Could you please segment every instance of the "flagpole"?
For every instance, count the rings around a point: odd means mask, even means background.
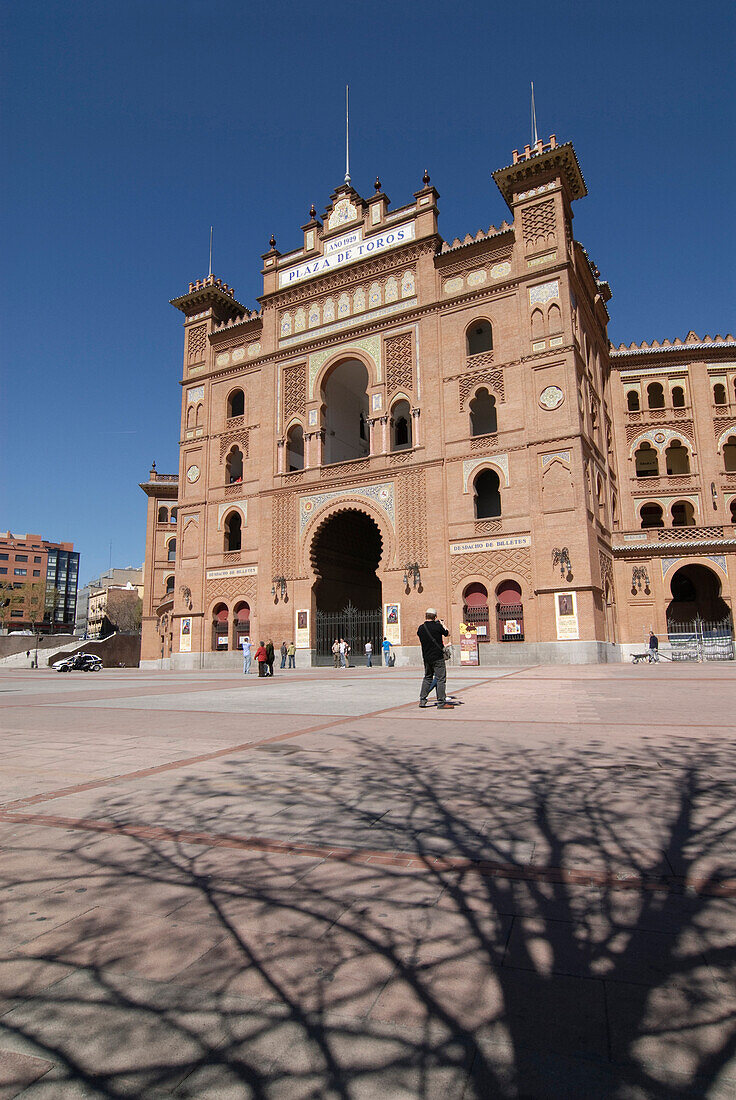
[[[345,183],[350,184],[351,180],[349,168],[349,85],[346,85],[346,164]]]

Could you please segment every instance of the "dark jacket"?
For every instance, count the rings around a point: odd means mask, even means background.
[[[273,645],[270,641],[266,646],[266,658],[269,664],[273,664],[275,657],[275,653]]]

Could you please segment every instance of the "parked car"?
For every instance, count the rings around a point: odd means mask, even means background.
[[[75,653],[51,666],[58,672],[66,672],[75,670],[86,671],[100,671],[103,666],[101,658],[98,655],[89,653]]]

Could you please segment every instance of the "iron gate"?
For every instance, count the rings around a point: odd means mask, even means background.
[[[351,647],[350,664],[365,665],[365,644],[370,641],[373,648],[373,665],[382,664],[382,655],[383,625],[381,608],[374,610],[359,610],[349,604],[340,612],[316,612],[315,664],[320,665],[328,665],[333,663],[332,646],[336,638],[344,638]]]
[[[719,622],[710,622],[697,618],[689,622],[678,622],[668,619],[668,636],[671,648],[671,659],[705,661],[734,660],[734,642],[732,624],[727,618]]]

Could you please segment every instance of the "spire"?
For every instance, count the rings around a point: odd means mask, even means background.
[[[351,181],[349,166],[349,85],[346,84],[346,162],[345,183],[350,185]]]
[[[533,149],[537,145],[538,139],[534,92],[534,85],[532,80],[531,83],[531,117],[532,139],[532,145]]]

